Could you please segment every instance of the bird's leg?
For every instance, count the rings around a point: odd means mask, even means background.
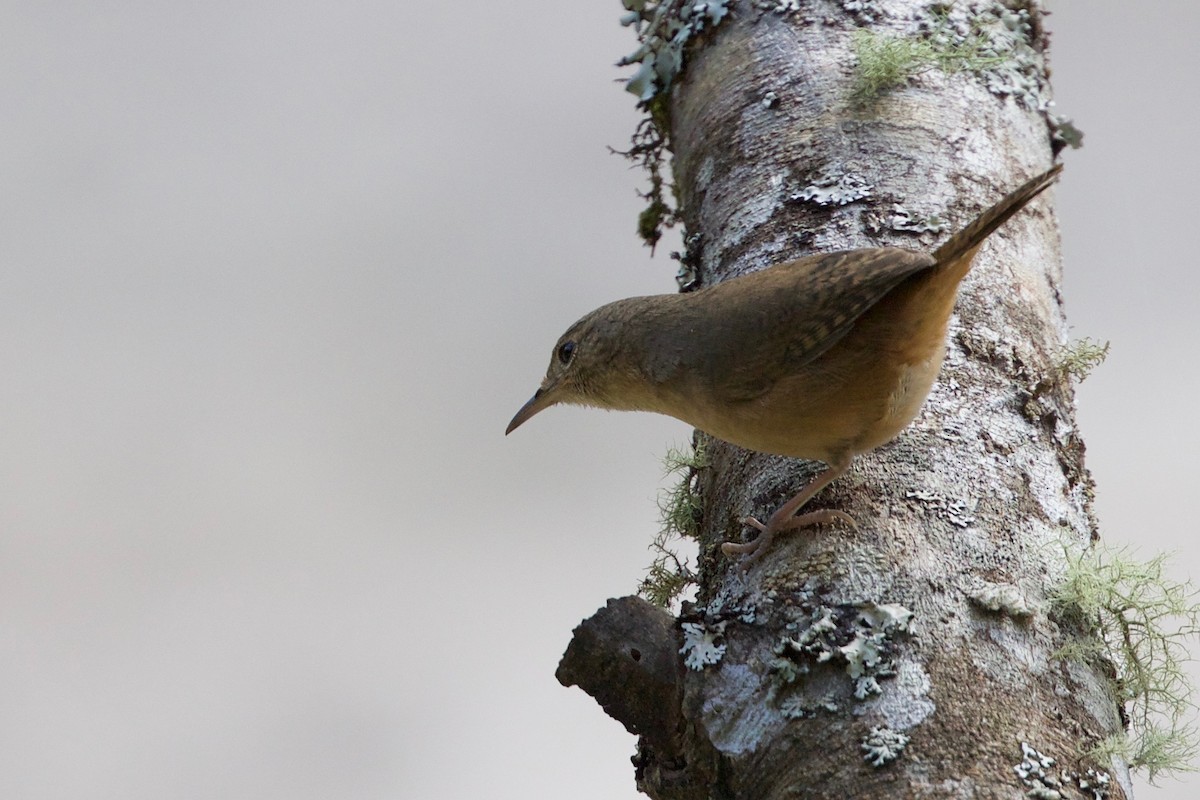
[[[815,477],[798,493],[772,514],[765,525],[753,517],[743,521],[761,532],[755,540],[745,543],[724,542],[721,547],[722,552],[728,556],[739,555],[749,556],[743,563],[748,564],[762,556],[766,551],[776,534],[784,531],[841,520],[856,528],[856,522],[846,513],[833,510],[823,510],[797,515],[798,511],[818,492],[845,472],[849,468],[850,459],[832,465]]]

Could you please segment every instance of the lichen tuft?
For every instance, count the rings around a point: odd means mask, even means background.
[[[1126,712],[1127,730],[1100,743],[1090,754],[1098,758],[1119,755],[1134,769],[1144,769],[1152,781],[1160,774],[1194,770],[1193,760],[1200,750],[1200,738],[1195,721],[1194,688],[1185,669],[1190,659],[1189,645],[1200,633],[1200,602],[1192,584],[1175,582],[1165,574],[1167,556],[1162,554],[1143,562],[1126,551],[1092,547],[1081,552],[1067,547],[1067,568],[1062,582],[1051,591],[1052,606],[1059,618],[1083,631],[1083,636],[1059,650],[1059,657],[1085,660],[1108,658],[1115,672],[1114,693]]]

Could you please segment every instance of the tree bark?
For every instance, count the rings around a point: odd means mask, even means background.
[[[826,526],[784,536],[746,573],[719,552],[719,543],[748,536],[742,517],[767,517],[815,472],[816,465],[752,453],[704,436],[712,465],[702,471],[701,578],[696,605],[686,605],[677,628],[663,611],[627,605],[639,622],[615,635],[601,614],[580,626],[576,638],[604,624],[609,643],[559,676],[594,693],[629,691],[660,699],[657,718],[642,697],[601,701],[642,738],[637,760],[639,789],[654,798],[1125,797],[1130,791],[1124,764],[1094,764],[1080,754],[1122,726],[1104,667],[1055,656],[1074,631],[1050,614],[1046,591],[1063,571],[1063,542],[1085,544],[1095,536],[1089,479],[1074,422],[1073,394],[1055,370],[1067,333],[1059,290],[1062,256],[1049,192],[988,239],[961,289],[944,368],[920,416],[898,439],[865,456],[808,507],[844,509],[859,522],[858,530]],[[871,102],[852,102],[855,30],[912,37],[931,13],[919,1],[815,2],[730,3],[730,15],[688,50],[685,69],[669,95],[669,131],[681,212],[689,234],[701,234],[697,278],[704,285],[807,254],[867,246],[899,246],[928,251],[1009,190],[1050,165],[1057,147],[1045,110],[972,71],[927,70]],[[631,651],[656,654],[660,680],[644,682],[602,665]],[[1036,5],[1026,4],[1029,43],[1040,58],[1046,45]],[[964,13],[1001,15],[992,3],[977,3]],[[1104,795],[1088,792],[1103,773],[1113,776]],[[687,663],[677,671],[662,664],[667,652]]]

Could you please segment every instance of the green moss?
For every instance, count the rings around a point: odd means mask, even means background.
[[[649,170],[651,177],[649,191],[640,195],[649,203],[638,216],[637,232],[640,238],[653,250],[667,228],[674,224],[675,209],[665,201],[664,182],[659,171],[658,164]]]
[[[648,191],[638,193],[648,204],[639,215],[637,228],[639,236],[645,244],[653,249],[665,231],[679,222],[678,200],[675,195],[675,186],[666,180],[664,174],[670,167],[668,159],[668,134],[670,126],[665,97],[657,96],[641,104],[646,115],[639,123],[631,139],[630,149],[622,151],[610,148],[611,152],[621,155],[646,171],[650,183]]]
[[[932,50],[928,43],[920,39],[884,36],[870,30],[859,30],[854,33],[853,49],[858,62],[851,97],[853,104],[862,106],[868,105],[886,91],[905,85],[912,77],[932,66]]]
[[[1077,383],[1086,379],[1093,369],[1105,360],[1109,352],[1110,342],[1101,343],[1088,338],[1070,342],[1061,352],[1056,363],[1056,371],[1060,379]]]
[[[986,34],[976,29],[966,36],[952,35],[948,15],[935,12],[924,34],[910,37],[888,36],[864,29],[855,32],[852,46],[858,63],[850,100],[857,106],[869,105],[886,92],[907,84],[914,76],[936,68],[950,74],[965,70],[979,74],[1003,64],[1006,58],[995,53],[995,47]]]
[[[665,477],[675,477],[674,483],[659,495],[660,528],[650,546],[654,558],[637,592],[648,601],[664,608],[670,607],[690,585],[696,583],[696,575],[687,558],[678,552],[678,544],[684,539],[698,539],[701,508],[695,480],[700,471],[709,465],[702,443],[690,448],[671,447],[663,458]]]
[[[1195,589],[1188,583],[1176,583],[1164,574],[1165,554],[1142,562],[1124,550],[1114,551],[1094,547],[1080,553],[1067,551],[1068,567],[1063,581],[1050,595],[1059,617],[1082,628],[1088,637],[1072,643],[1059,652],[1059,657],[1086,660],[1106,655],[1115,670],[1115,694],[1124,707],[1128,723],[1126,733],[1102,741],[1091,753],[1096,757],[1121,755],[1134,769],[1145,769],[1152,781],[1161,773],[1194,770],[1191,762],[1200,750],[1200,738],[1195,725],[1194,688],[1184,668],[1190,659],[1188,644],[1200,631],[1200,606]]]

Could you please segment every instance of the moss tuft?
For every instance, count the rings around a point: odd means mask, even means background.
[[[689,563],[689,558],[680,554],[676,546],[683,539],[695,540],[698,536],[701,513],[700,501],[696,486],[697,473],[709,465],[702,443],[690,448],[671,447],[663,459],[665,477],[678,476],[673,485],[659,495],[660,527],[649,548],[655,555],[637,592],[648,601],[664,608],[670,608],[689,586],[696,583],[696,575]]]
[[[885,92],[904,85],[917,74],[929,68],[933,64],[932,49],[927,42],[919,39],[886,36],[867,30],[859,30],[854,33],[853,49],[858,61],[854,86],[851,93],[851,101],[858,106],[868,105]]]
[[[954,32],[946,12],[935,13],[922,34],[910,37],[888,36],[864,29],[854,32],[853,49],[858,61],[855,84],[851,92],[851,102],[859,106],[869,105],[886,92],[904,85],[916,75],[936,68],[950,74],[962,71],[982,74],[1003,64],[1006,59],[997,53],[994,41],[982,30],[977,28],[964,35]]]
[[[1073,341],[1063,348],[1057,360],[1056,371],[1059,378],[1074,383],[1082,382],[1089,376],[1092,370],[1106,359],[1110,348],[1110,342],[1106,341],[1102,343],[1088,338]]]

